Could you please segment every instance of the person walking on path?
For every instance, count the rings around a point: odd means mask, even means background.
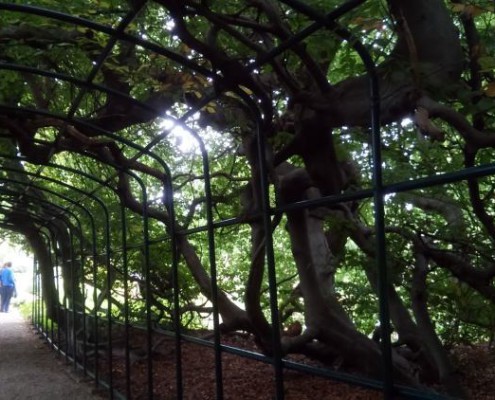
[[[6,262],[0,273],[0,281],[2,289],[1,290],[1,303],[0,312],[8,312],[9,310],[10,301],[15,291],[15,283],[14,274],[11,268],[12,266],[11,262]]]
[[[0,271],[0,312],[1,310],[1,299],[4,297],[3,292],[3,286],[1,280],[1,275],[3,271],[6,267],[6,263],[4,263],[1,268]]]

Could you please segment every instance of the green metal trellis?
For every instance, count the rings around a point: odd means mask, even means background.
[[[59,268],[62,263],[74,270],[79,262],[82,275],[86,259],[92,263],[93,287],[97,288],[98,266],[102,257],[106,273],[106,291],[112,292],[112,256],[119,251],[122,255],[124,284],[124,322],[126,351],[125,358],[126,380],[123,392],[114,387],[112,345],[108,347],[106,372],[102,373],[99,356],[100,326],[106,324],[106,334],[111,344],[115,322],[112,315],[110,295],[105,316],[95,306],[93,315],[88,315],[84,305],[77,309],[75,297],[69,301],[70,305],[60,304],[58,311],[74,322],[80,318],[84,335],[93,335],[94,361],[90,366],[88,344],[84,340],[82,354],[77,353],[75,336],[70,351],[68,337],[64,347],[60,346],[60,325],[54,333],[54,320],[49,318],[44,302],[39,260],[35,262],[33,322],[50,343],[86,374],[93,376],[96,384],[107,387],[110,398],[132,398],[131,366],[129,350],[129,303],[128,292],[130,280],[128,266],[127,205],[120,202],[118,213],[111,212],[100,195],[100,191],[109,191],[118,197],[119,186],[115,182],[122,173],[135,184],[143,205],[139,212],[142,222],[143,277],[145,286],[145,331],[147,353],[151,354],[155,328],[152,320],[150,247],[148,193],[145,181],[135,172],[108,163],[116,171],[106,179],[54,163],[48,162],[39,167],[37,172],[29,173],[3,166],[2,171],[23,174],[28,183],[1,177],[0,182],[17,184],[19,191],[0,187],[0,194],[9,197],[9,206],[2,206],[1,213],[5,213],[20,205],[27,206],[26,215],[38,220],[40,232],[52,257],[52,268]],[[226,91],[234,91],[244,102],[256,124],[263,221],[265,232],[271,231],[271,216],[284,212],[360,199],[372,199],[374,203],[377,264],[379,279],[380,324],[383,332],[391,332],[387,295],[386,243],[384,221],[384,199],[387,194],[459,181],[469,178],[495,174],[495,163],[424,179],[385,185],[382,181],[379,90],[375,64],[365,47],[345,29],[337,26],[337,19],[364,3],[366,0],[351,0],[324,15],[299,0],[282,0],[285,4],[313,21],[310,25],[280,44],[275,49],[246,66],[252,70],[261,67],[320,29],[330,29],[342,39],[347,40],[362,60],[369,78],[371,103],[370,118],[373,158],[373,188],[364,190],[271,208],[264,145],[264,117],[260,105],[242,90],[230,87],[220,74],[140,37],[130,35],[124,31],[146,3],[142,1],[113,28],[78,17],[38,7],[4,2],[0,4],[0,11],[30,14],[86,28],[108,35],[108,42],[85,79],[8,62],[0,61],[0,69],[44,77],[73,85],[79,89],[63,116],[52,112],[4,104],[0,105],[0,111],[6,114],[53,117],[67,125],[72,124],[91,130],[137,152],[134,158],[149,157],[159,164],[165,178],[171,176],[171,167],[152,150],[169,131],[158,134],[144,147],[113,133],[92,125],[76,115],[85,95],[91,91],[122,98],[144,111],[160,114],[160,110],[140,102],[126,94],[94,82],[106,59],[119,41],[142,47],[216,82],[216,91],[207,94],[195,105],[173,120],[178,125],[185,125],[189,117]],[[214,221],[208,150],[195,130],[186,126],[200,148],[206,203],[206,223],[183,231],[177,232],[173,187],[170,179],[163,180],[164,204],[170,220],[162,240],[170,242],[174,314],[173,329],[165,333],[174,338],[176,374],[175,381],[177,399],[184,396],[181,349],[182,343],[191,342],[214,348],[216,399],[223,399],[222,353],[230,353],[273,365],[275,399],[284,399],[284,370],[296,370],[382,391],[386,400],[401,396],[412,399],[442,399],[446,397],[431,392],[395,384],[392,373],[392,355],[390,334],[383,334],[381,343],[384,377],[384,382],[306,365],[283,358],[278,329],[273,329],[273,355],[269,357],[250,351],[220,344],[220,318],[217,301],[217,267],[215,230],[220,226],[240,224],[238,219]],[[212,341],[195,338],[183,332],[180,323],[179,257],[176,244],[179,237],[204,232],[207,238],[212,292],[214,337]],[[266,262],[268,274],[271,322],[274,327],[279,326],[276,263],[271,236],[265,240]],[[59,259],[54,221],[65,224],[67,219],[75,222],[73,226],[66,224],[71,240],[69,261]],[[46,177],[43,172],[54,168],[92,181],[99,189],[87,190],[65,182]],[[153,399],[155,380],[153,358],[147,357],[147,397]],[[105,217],[100,219],[84,204],[91,201],[96,202]],[[114,218],[120,220],[121,231],[117,237],[112,235],[109,222]],[[49,201],[29,194],[26,188],[38,190],[49,196]],[[98,230],[104,232],[104,251],[97,249]],[[0,154],[3,160],[29,161],[23,158]],[[76,239],[84,230],[83,225],[90,226],[90,236]],[[90,244],[91,251],[87,254],[82,245],[82,238]],[[49,190],[38,182],[50,183],[58,189]],[[91,302],[98,304],[97,292],[94,288]],[[71,282],[73,296],[79,282]],[[87,323],[93,323],[93,332],[87,332]],[[90,222],[86,225],[79,220],[84,217]],[[116,249],[112,242],[119,242],[120,248]],[[12,229],[8,224],[2,225],[6,229]]]

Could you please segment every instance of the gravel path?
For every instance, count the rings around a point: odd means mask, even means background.
[[[60,399],[81,400],[99,400],[104,399],[94,389],[92,381],[74,370],[72,366],[66,364],[65,360],[52,351],[46,344],[33,330],[27,321],[13,307],[9,313],[0,313],[0,399],[5,400],[56,400]]]

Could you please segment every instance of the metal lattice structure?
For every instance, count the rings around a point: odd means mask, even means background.
[[[26,28],[16,39],[22,48],[24,40],[30,40],[27,26],[40,25],[39,53],[28,54],[29,61],[6,52],[0,60],[0,72],[29,84],[33,81],[45,82],[45,89],[68,102],[42,108],[34,92],[32,105],[22,99],[11,103],[5,99],[0,103],[2,138],[8,141],[15,137],[16,149],[5,147],[1,150],[2,170],[0,189],[2,228],[23,234],[34,249],[36,260],[34,281],[33,323],[53,347],[84,373],[93,377],[97,386],[107,387],[110,398],[133,398],[131,347],[137,327],[143,338],[148,356],[155,351],[157,332],[169,338],[175,349],[174,398],[182,399],[189,390],[182,377],[181,346],[187,342],[212,348],[215,354],[215,398],[224,398],[222,356],[227,353],[272,365],[273,377],[272,398],[284,399],[284,372],[293,370],[382,391],[384,398],[439,399],[448,398],[435,392],[396,383],[393,370],[393,353],[390,333],[381,335],[382,379],[373,379],[287,360],[281,339],[278,297],[279,271],[273,235],[266,234],[261,242],[266,278],[268,308],[272,354],[263,354],[222,344],[219,276],[218,242],[222,239],[218,232],[247,225],[255,219],[263,232],[274,232],[273,220],[287,213],[365,200],[373,206],[379,320],[382,332],[391,332],[388,298],[388,277],[384,206],[386,196],[495,174],[495,165],[487,164],[420,179],[383,184],[380,90],[376,63],[366,46],[338,23],[341,18],[357,13],[366,0],[349,0],[324,13],[299,0],[284,0],[279,2],[301,20],[301,28],[266,51],[238,64],[252,72],[273,64],[282,55],[299,51],[301,43],[323,31],[345,42],[362,63],[369,86],[369,124],[370,188],[327,194],[317,198],[281,203],[274,200],[271,162],[266,152],[268,110],[261,97],[241,82],[232,82],[225,68],[198,61],[193,53],[182,54],[140,29],[140,18],[154,18],[162,24],[181,2],[171,2],[159,12],[160,4],[143,1],[113,6],[119,10],[110,24],[104,10],[89,10],[86,16],[71,15],[69,4],[58,9],[21,2],[0,2],[0,13],[11,18],[18,17],[20,28],[25,20]],[[201,112],[214,125],[215,111],[229,104],[218,100],[222,96],[233,97],[251,119],[255,150],[248,164],[253,172],[256,195],[260,203],[252,220],[234,212],[224,218],[217,209],[213,179],[219,174],[218,158],[212,159],[203,136],[214,133],[199,125]],[[172,100],[165,96],[143,99],[130,92],[112,63],[114,58],[124,57],[126,47],[133,50],[139,65],[172,64],[174,69],[189,74],[184,82],[161,82],[162,88],[191,85],[181,109],[171,109]],[[188,239],[204,245],[201,262],[209,266],[209,276],[194,276],[210,288],[212,339],[202,339],[189,335],[181,320],[186,282],[181,275],[181,263],[196,264]],[[65,29],[68,42],[94,54],[91,62],[68,69],[63,63],[50,69],[36,66],[32,59],[48,49],[43,42],[51,32],[44,29],[43,20]],[[192,174],[178,167],[195,162],[202,167],[200,176],[183,183],[193,194],[201,194],[201,204],[190,204],[191,198],[172,176]],[[146,359],[147,399],[158,398],[153,388],[172,378],[158,376],[152,356]],[[125,340],[124,386],[115,384],[115,341]],[[159,309],[153,293],[161,289],[170,315],[164,327],[157,315]],[[132,122],[143,129],[115,128],[126,115],[141,115]],[[193,154],[180,157],[181,135],[190,138]],[[159,280],[156,259],[166,259],[168,279]],[[138,290],[142,307],[139,313],[133,309],[134,292]],[[89,49],[87,39],[100,38],[100,48]],[[112,104],[126,104],[112,113],[106,111]],[[79,166],[77,156],[95,162]],[[160,116],[162,125],[154,124],[148,116]],[[78,155],[67,162],[63,157],[67,153]],[[175,151],[176,159],[163,157]],[[132,76],[132,65],[124,72]],[[173,37],[173,29],[164,32]],[[94,110],[86,116],[88,107]]]

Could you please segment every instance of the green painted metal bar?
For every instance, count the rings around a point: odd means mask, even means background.
[[[132,177],[138,184],[142,199],[142,208],[143,234],[144,251],[145,275],[145,285],[146,291],[145,298],[146,318],[147,338],[146,345],[148,357],[147,360],[147,376],[148,388],[147,386],[148,399],[152,400],[154,397],[153,356],[152,358],[152,334],[153,328],[151,316],[151,299],[152,293],[151,288],[150,265],[149,236],[148,205],[148,198],[146,186],[141,178],[136,174],[130,171],[121,171],[124,173]]]
[[[213,78],[216,75],[210,70],[177,53],[168,50],[162,47],[144,39],[120,32],[109,26],[97,23],[93,21],[72,15],[43,8],[29,5],[23,5],[8,3],[0,3],[0,10],[10,11],[36,15],[58,20],[79,26],[95,30],[117,38],[140,46],[146,49],[154,52],[176,62],[181,65],[205,76]]]
[[[34,176],[70,189],[83,195],[88,196],[97,202],[101,206],[105,213],[106,228],[105,231],[109,233],[109,220],[107,208],[102,200],[92,194],[61,181],[46,177],[31,172],[24,172],[22,173],[28,176]],[[92,227],[93,237],[96,237],[94,226],[94,220],[92,217],[90,212],[78,202],[51,190],[31,184],[32,187],[62,198],[70,203],[83,209],[89,215],[92,222]],[[96,307],[94,309],[94,327],[95,347],[98,348],[98,311]],[[95,383],[97,386],[101,383],[99,379],[99,371],[98,364],[99,352],[95,352],[95,369],[94,373]],[[96,260],[96,250],[94,250],[95,258],[94,257],[93,282],[94,288],[98,288],[96,277],[97,279]],[[107,268],[108,266],[108,258],[110,253],[109,248],[109,241],[107,235],[105,244],[107,257]],[[94,290],[93,300],[95,305],[97,304],[97,291]],[[10,170],[14,172],[18,172],[18,170],[9,168],[4,166],[3,170]],[[16,183],[23,183],[15,180],[4,178],[0,179],[12,181]],[[8,158],[11,156],[5,155],[0,155],[1,157]],[[58,263],[55,259],[54,265],[57,265],[57,272],[58,270]],[[59,332],[60,326],[57,324],[57,331]],[[67,210],[61,208],[62,212],[67,212]],[[57,252],[55,252],[53,256],[57,257]],[[59,338],[58,340],[60,343],[60,333],[58,333]],[[64,168],[60,166],[56,166],[59,168]],[[111,372],[111,363],[109,369]],[[65,352],[66,357],[69,355]],[[111,382],[109,387],[112,388]],[[24,192],[23,196],[27,196]],[[91,242],[95,243],[95,239]],[[109,376],[112,378],[110,372]]]

